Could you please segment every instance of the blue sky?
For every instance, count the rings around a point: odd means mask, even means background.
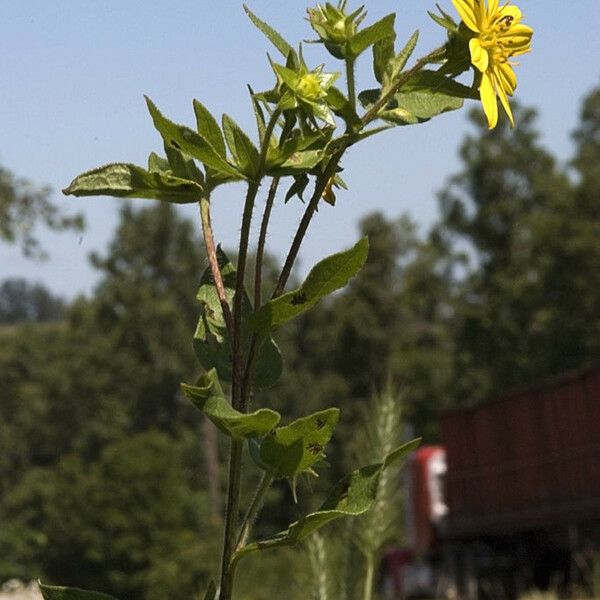
[[[103,250],[114,232],[120,201],[107,198],[81,199],[63,198],[60,192],[77,173],[108,162],[125,161],[144,165],[149,152],[162,147],[146,111],[143,94],[148,94],[170,119],[189,124],[194,123],[191,100],[197,97],[215,113],[227,112],[250,132],[255,127],[244,84],[266,90],[274,81],[265,54],[274,50],[246,18],[240,1],[159,0],[30,0],[4,3],[0,29],[0,164],[21,176],[54,188],[53,199],[65,207],[83,211],[89,225],[83,236],[38,234],[51,255],[50,261],[39,264],[23,258],[17,248],[0,244],[0,280],[15,275],[43,282],[54,291],[70,298],[92,290],[96,276],[86,258],[92,250]],[[468,128],[465,110],[439,117],[427,125],[393,130],[353,148],[344,163],[350,191],[339,194],[336,208],[322,207],[310,231],[299,268],[306,270],[320,257],[354,243],[358,218],[370,210],[381,210],[393,218],[406,210],[425,229],[437,215],[436,193],[449,175],[459,168],[457,148]],[[559,158],[567,161],[572,151],[570,133],[576,124],[582,96],[599,82],[600,10],[599,0],[547,1],[521,0],[518,4],[535,30],[533,53],[520,59],[518,97],[523,103],[539,107],[543,143]],[[418,28],[422,31],[417,53],[423,54],[443,41],[443,31],[426,16],[435,3],[412,0],[371,0],[368,22],[395,11],[400,42]],[[307,4],[303,1],[247,0],[253,11],[270,22],[292,43],[312,36],[304,17]],[[233,186],[217,193],[214,200],[216,237],[226,245],[236,244],[242,188]],[[276,208],[268,249],[281,256],[286,251],[302,207],[295,202]],[[326,61],[332,70],[340,69],[316,46],[310,46],[305,54],[312,65]],[[367,55],[359,66],[359,88],[371,85],[370,61]],[[184,207],[181,212],[196,220],[196,208]],[[450,0],[440,0],[444,8],[453,12]]]

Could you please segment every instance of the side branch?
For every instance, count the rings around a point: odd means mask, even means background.
[[[203,232],[204,241],[210,268],[213,279],[222,310],[227,329],[231,340],[231,336],[233,329],[233,323],[232,314],[227,299],[223,281],[219,267],[212,226],[210,212],[210,202],[209,197],[203,195],[199,203],[200,214]]]
[[[282,294],[289,278],[303,240],[329,179],[335,175],[335,171],[348,144],[345,144],[336,151],[330,159],[324,172],[317,179],[313,194],[306,208],[295,235],[277,283],[272,295],[273,300]]]

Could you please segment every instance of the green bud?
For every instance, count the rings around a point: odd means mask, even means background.
[[[319,41],[324,43],[329,52],[335,57],[341,59],[346,58],[349,54],[349,43],[356,34],[359,23],[363,20],[366,15],[362,7],[350,14],[345,13],[345,3],[340,3],[337,8],[328,2],[323,6],[318,4],[316,8],[308,9],[308,19],[313,29],[319,37]]]

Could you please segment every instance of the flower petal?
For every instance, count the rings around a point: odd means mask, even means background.
[[[497,94],[504,109],[510,121],[512,127],[514,127],[514,120],[511,108],[506,94],[502,86],[503,85],[496,85]]]
[[[496,67],[495,72],[497,82],[502,89],[507,95],[512,96],[517,86],[517,80],[512,66],[508,63],[502,63]]]
[[[489,55],[486,49],[483,47],[479,38],[472,38],[469,43],[469,46],[472,64],[480,71],[483,73],[486,71],[489,65]]]
[[[486,73],[483,74],[481,85],[479,89],[480,93],[480,96],[483,107],[488,123],[489,129],[493,129],[497,125],[498,117],[498,110],[496,93],[490,76]]]
[[[474,32],[479,33],[480,31],[477,16],[475,12],[475,6],[478,0],[452,0],[453,3],[456,9],[466,26]]]

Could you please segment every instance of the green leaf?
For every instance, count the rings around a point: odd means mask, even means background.
[[[117,600],[114,597],[103,593],[88,591],[80,589],[45,585],[39,582],[39,587],[44,600]]]
[[[180,178],[195,181],[204,187],[204,176],[192,158],[188,157],[178,150],[166,143],[164,146],[167,159],[173,175]]]
[[[213,147],[222,158],[226,159],[226,150],[224,138],[220,128],[216,120],[207,108],[197,100],[193,100],[193,104],[194,112],[196,117],[198,133]]]
[[[358,99],[364,108],[368,108],[379,100],[381,96],[381,89],[372,89],[374,88],[361,91],[358,95]]]
[[[317,303],[319,299],[332,292],[345,286],[349,279],[355,276],[363,265],[367,257],[368,251],[368,239],[365,237],[349,250],[335,254],[319,262],[311,271],[302,285],[297,289],[268,302],[249,318],[249,324],[252,329],[260,333],[264,334],[308,310]]]
[[[291,45],[287,43],[279,33],[275,31],[272,27],[252,13],[250,9],[244,4],[244,9],[250,19],[255,26],[267,37],[286,59],[287,59],[290,53],[296,54]]]
[[[373,69],[376,80],[381,84],[383,83],[385,70],[388,64],[395,56],[395,44],[396,34],[383,38],[374,44],[373,49]]]
[[[147,171],[141,167],[135,165],[123,163],[113,163],[84,173],[75,178],[67,188],[63,190],[63,194],[78,196],[111,196],[125,198],[150,198],[175,203],[190,203],[198,201],[203,191],[202,187],[196,182],[179,178],[165,172],[155,171]],[[154,165],[159,166],[158,161],[154,160]]]
[[[296,544],[301,541],[320,528],[332,521],[340,518],[360,515],[370,509],[376,500],[380,476],[384,469],[405,456],[420,444],[420,439],[416,439],[403,445],[392,452],[380,463],[363,467],[354,471],[336,484],[324,502],[318,510],[307,515],[270,539],[260,541],[249,544],[235,555],[234,560],[239,560],[242,556],[258,550]]]
[[[264,113],[260,104],[259,99],[252,89],[250,85],[247,85],[250,95],[251,99],[255,116],[259,138],[261,145],[264,143],[264,139],[266,134],[266,122],[265,118]]]
[[[324,447],[330,439],[339,418],[339,409],[331,408],[297,420],[287,426],[279,427],[271,432],[262,442],[260,452],[260,458],[262,462],[272,468],[275,477],[293,477],[307,470],[316,462],[324,457]]]
[[[210,269],[208,267],[202,276],[197,297],[201,304],[201,313],[193,340],[194,349],[200,363],[208,370],[215,368],[221,381],[231,381],[231,365],[230,342],[221,307]],[[270,387],[280,378],[283,368],[283,361],[276,343],[269,337],[261,344],[254,374],[254,385],[258,387]],[[224,284],[226,297],[229,305],[232,306],[236,279],[236,270],[222,249],[218,248],[217,252],[219,264]],[[251,337],[247,331],[247,320],[252,311],[251,301],[245,291],[242,300],[242,349],[244,353],[248,352]]]
[[[147,105],[155,126],[167,144],[185,153],[226,176],[230,180],[238,180],[243,178],[242,174],[219,155],[216,149],[200,134],[184,126],[176,124],[165,118],[150,99],[146,97]]]
[[[409,39],[399,54],[388,63],[385,73],[384,81],[386,85],[392,85],[402,71],[416,47],[419,36],[419,30],[416,30]]]
[[[303,201],[303,194],[309,182],[309,178],[306,174],[302,173],[302,174],[294,176],[294,180],[292,184],[288,190],[285,196],[284,203],[287,203],[292,197],[296,195]]]
[[[395,36],[394,24],[395,22],[395,14],[391,13],[372,25],[361,30],[351,39],[349,44],[351,53],[354,57],[358,56],[369,47],[382,40],[389,37]]]
[[[328,105],[334,113],[342,118],[346,124],[352,126],[360,123],[360,119],[356,113],[346,96],[336,87],[332,87],[327,90],[326,100]]]
[[[171,166],[168,160],[158,155],[154,152],[151,152],[148,158],[148,172],[156,172],[166,174],[171,174]]]
[[[405,86],[394,96],[394,105],[383,113],[382,117],[398,124],[411,124],[426,121],[445,112],[461,108],[464,102],[463,98],[471,98],[475,95],[473,90],[451,79],[432,71],[422,71],[409,80]]]
[[[234,160],[239,168],[247,177],[252,178],[257,177],[260,159],[259,151],[241,128],[228,115],[224,114],[222,122],[226,141]]]
[[[268,174],[274,176],[292,176],[307,172],[314,168],[322,161],[324,155],[322,150],[308,150],[306,151],[296,152],[290,155],[283,163],[268,169]]]
[[[204,600],[215,600],[217,591],[215,583],[211,580],[207,589],[206,593],[204,597]]]
[[[280,422],[280,415],[275,411],[268,409],[260,409],[252,413],[242,413],[234,409],[225,397],[217,376],[216,370],[213,369],[200,377],[197,386],[191,386],[181,383],[181,390],[196,407],[200,410],[224,433],[235,439],[254,438],[264,436]]]

